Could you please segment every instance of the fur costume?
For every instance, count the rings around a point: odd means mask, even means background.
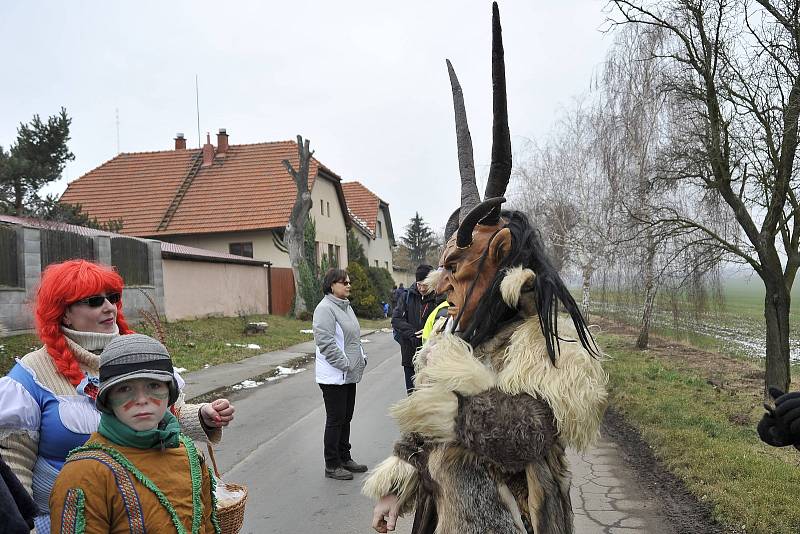
[[[421,504],[416,500],[422,478],[432,491],[439,519],[436,534],[502,532],[557,534],[573,532],[569,490],[571,477],[563,454],[567,446],[583,450],[595,440],[606,404],[606,376],[598,360],[582,347],[568,321],[558,325],[563,337],[557,367],[550,361],[537,316],[530,317],[508,325],[476,349],[449,332],[436,333],[416,356],[418,390],[395,405],[391,411],[403,434],[392,455],[374,469],[364,486],[364,494],[376,499],[393,492],[398,496],[403,514]],[[522,291],[521,276],[506,276],[506,285],[517,302]],[[532,292],[522,293],[522,300],[532,300]],[[427,459],[423,465],[416,456]]]
[[[569,493],[571,477],[565,456],[567,446],[583,450],[595,440],[605,407],[607,377],[600,363],[600,353],[575,302],[548,258],[539,232],[522,212],[500,210],[511,172],[511,147],[505,89],[505,72],[498,6],[493,4],[492,68],[494,111],[492,159],[483,202],[476,188],[470,136],[460,86],[449,60],[448,65],[454,99],[461,180],[461,206],[449,219],[439,270],[428,281],[438,294],[447,294],[450,316],[415,356],[416,391],[393,406],[390,413],[403,433],[390,458],[379,464],[364,483],[363,493],[378,500],[395,495],[377,504],[373,527],[380,532],[386,532],[386,516],[415,510],[412,534],[573,534],[573,519]],[[560,316],[561,308],[567,312],[569,319]]]

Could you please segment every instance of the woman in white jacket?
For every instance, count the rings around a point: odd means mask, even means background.
[[[361,379],[367,361],[361,344],[359,324],[348,299],[351,288],[349,277],[345,270],[332,268],[326,272],[323,281],[324,297],[314,310],[313,329],[316,348],[316,380],[322,392],[326,410],[326,421],[324,435],[325,477],[341,480],[352,480],[354,472],[365,472],[368,467],[354,461],[350,454],[351,445],[349,441],[350,427],[355,405],[356,385]]]

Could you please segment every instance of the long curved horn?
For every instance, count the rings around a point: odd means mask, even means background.
[[[486,224],[485,217],[495,210],[499,211],[499,207],[506,199],[502,197],[496,197],[485,200],[473,208],[466,216],[458,228],[456,244],[459,248],[466,248],[470,246],[472,242],[472,234],[475,227],[478,223],[482,221]]]
[[[444,242],[447,243],[452,235],[458,230],[459,225],[460,213],[462,212],[460,208],[457,208],[449,217],[445,227],[444,234]]]
[[[490,170],[485,191],[484,198],[502,197],[505,193],[512,170],[512,154],[508,116],[503,44],[498,5],[494,1],[493,6],[492,71],[493,93],[493,139]],[[500,214],[499,204],[486,220],[486,224],[494,224],[499,220]]]
[[[451,62],[446,60],[452,90],[455,118],[457,145],[459,168],[461,180],[461,206],[459,223],[463,221],[463,217],[475,206],[481,202],[480,195],[476,183],[472,141],[469,129],[462,90]]]

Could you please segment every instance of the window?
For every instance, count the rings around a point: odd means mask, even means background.
[[[337,259],[334,255],[335,250],[333,244],[328,244],[328,260],[329,264],[331,267],[335,267],[337,263],[336,259]]]
[[[338,267],[341,261],[340,255],[341,253],[341,247],[338,245],[335,246],[334,266]]]
[[[379,260],[374,260],[375,264],[376,269],[378,266],[379,268]]]
[[[326,201],[327,207],[327,216],[330,217],[330,203]]]
[[[382,238],[382,225],[381,221],[377,221],[376,230],[376,237],[378,238]]]
[[[237,243],[229,243],[229,253],[232,254],[246,257],[253,258],[253,246],[252,242],[241,242]]]
[[[385,263],[385,269],[388,270],[389,270],[389,266],[388,261],[383,262]]]
[[[321,264],[322,249],[321,245],[319,241],[315,241],[315,258],[317,265]]]
[[[324,215],[325,213],[325,203],[324,201],[320,201],[321,215]]]

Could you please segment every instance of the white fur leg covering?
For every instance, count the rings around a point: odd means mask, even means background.
[[[418,475],[414,467],[396,456],[390,456],[379,464],[370,472],[362,487],[362,494],[373,499],[378,500],[387,495],[394,494],[398,497],[401,515],[413,509],[418,483]]]
[[[535,273],[530,269],[519,266],[507,270],[505,276],[501,282],[500,289],[502,298],[509,307],[517,308],[521,292],[524,287],[530,286],[535,278]]]
[[[608,378],[599,360],[591,356],[580,344],[571,322],[559,320],[560,350],[557,354],[555,367],[549,360],[544,339],[536,317],[525,322],[512,336],[510,345],[506,351],[505,366],[498,376],[498,388],[510,394],[527,393],[545,399],[552,409],[561,436],[567,444],[579,450],[585,450],[596,439],[607,401],[606,387]],[[565,341],[571,338],[576,341]]]

